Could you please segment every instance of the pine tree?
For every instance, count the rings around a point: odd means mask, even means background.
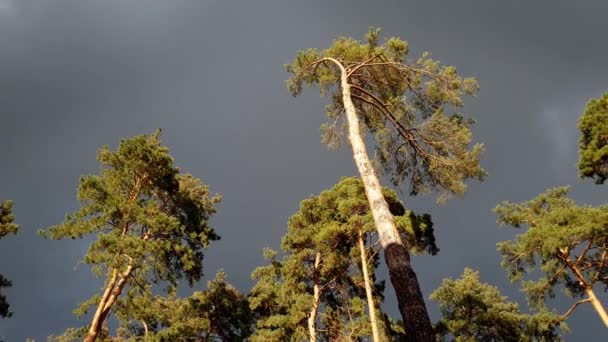
[[[439,191],[441,200],[452,194],[462,194],[466,190],[465,179],[481,179],[485,174],[478,163],[482,145],[471,146],[470,120],[465,120],[459,110],[463,106],[462,95],[473,95],[478,87],[474,79],[460,77],[453,66],[442,66],[426,53],[416,61],[407,60],[408,44],[397,38],[391,38],[382,43],[379,42],[379,30],[370,29],[366,44],[351,38],[340,37],[325,51],[311,49],[299,52],[293,62],[285,67],[293,76],[288,82],[288,88],[295,97],[301,93],[303,85],[318,85],[322,95],[330,94],[331,102],[327,107],[328,122],[322,126],[323,141],[334,147],[339,146],[346,130],[356,165],[363,181],[381,243],[392,283],[396,293],[400,311],[410,340],[430,341],[434,339],[432,327],[416,275],[411,266],[409,254],[401,238],[387,204],[382,195],[382,188],[368,154],[364,139],[366,133],[374,134],[373,144],[376,151],[377,161],[396,185],[409,181],[411,193]]]
[[[446,341],[494,341],[498,342],[503,341],[525,342],[532,341],[562,341],[561,337],[556,330],[561,324],[559,317],[547,311],[542,311],[532,315],[521,313],[518,304],[510,301],[507,297],[501,295],[496,287],[480,282],[479,273],[466,267],[460,279],[444,279],[442,286],[431,294],[431,299],[439,303],[443,318],[434,327],[439,340]]]
[[[112,152],[107,145],[98,151],[98,157],[101,167],[100,174],[81,177],[78,193],[81,208],[72,215],[68,215],[63,223],[40,233],[44,236],[52,239],[77,238],[92,234],[96,236],[82,262],[90,265],[97,276],[105,275],[105,286],[102,292],[83,303],[75,312],[79,315],[85,314],[91,306],[97,306],[84,340],[94,342],[101,332],[105,322],[117,306],[128,312],[124,307],[136,297],[143,295],[150,284],[165,283],[171,289],[183,276],[191,284],[201,278],[203,270],[203,251],[211,241],[220,239],[208,222],[209,216],[215,212],[214,206],[221,199],[217,195],[211,196],[208,187],[191,175],[181,173],[175,166],[167,148],[161,145],[158,131],[151,136],[143,135],[121,141],[117,150]]]
[[[595,295],[594,288],[596,284],[608,285],[608,212],[608,205],[596,207],[578,205],[566,196],[568,191],[567,186],[548,190],[531,200],[520,203],[504,202],[495,209],[499,223],[516,227],[527,226],[527,229],[513,240],[499,243],[497,248],[503,257],[502,265],[507,270],[512,281],[520,281],[527,274],[537,270],[536,265],[545,276],[536,280],[527,280],[522,282],[523,290],[528,296],[531,305],[537,308],[544,307],[546,299],[554,297],[556,287],[563,286],[567,295],[574,297],[588,297],[575,303],[561,318],[566,319],[578,305],[590,302],[604,323],[608,328],[608,316],[604,308]]]
[[[608,92],[599,99],[591,99],[587,104],[584,113],[579,120],[578,127],[581,132],[581,136],[579,142],[579,160],[578,167],[580,177],[586,177],[593,178],[597,184],[603,184],[608,177]]]

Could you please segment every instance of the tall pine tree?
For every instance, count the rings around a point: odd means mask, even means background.
[[[91,306],[97,307],[87,330],[85,340],[91,342],[95,341],[102,331],[104,323],[117,307],[123,308],[135,298],[142,295],[140,288],[147,288],[150,284],[165,283],[170,288],[177,284],[178,279],[185,277],[190,284],[200,279],[203,273],[203,251],[211,241],[220,239],[208,222],[209,217],[215,212],[215,205],[221,199],[216,195],[211,195],[208,187],[190,174],[184,174],[175,166],[167,148],[161,145],[158,131],[152,135],[143,135],[121,141],[117,151],[112,151],[107,145],[98,151],[98,157],[101,167],[99,174],[81,177],[77,195],[82,207],[72,215],[68,215],[63,223],[41,232],[43,236],[53,239],[78,238],[91,235],[96,236],[82,262],[91,265],[96,276],[105,276],[105,286],[101,292],[85,302],[76,310],[78,314],[85,314]]]
[[[340,37],[326,50],[309,49],[298,53],[294,61],[285,68],[294,75],[288,82],[288,88],[294,96],[300,95],[303,85],[318,85],[322,95],[329,94],[331,103],[327,106],[328,123],[322,125],[323,141],[332,146],[339,146],[342,138],[347,133],[355,163],[365,186],[365,191],[384,252],[386,262],[409,340],[416,341],[434,341],[434,335],[417,277],[411,265],[408,250],[401,238],[394,219],[382,194],[382,188],[367,151],[364,136],[369,132],[375,136],[370,140],[375,148],[378,162],[396,185],[408,181],[412,193],[439,191],[442,198],[454,194],[462,194],[466,190],[465,179],[482,179],[485,174],[479,164],[479,156],[482,151],[482,145],[471,146],[471,121],[464,119],[460,109],[463,104],[462,96],[474,94],[478,87],[474,79],[460,77],[453,66],[442,66],[426,53],[416,60],[408,60],[408,44],[398,38],[391,38],[381,43],[378,30],[370,29],[366,44],[351,38]]]

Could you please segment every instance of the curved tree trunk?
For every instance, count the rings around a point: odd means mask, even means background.
[[[603,306],[596,296],[592,288],[588,286],[588,288],[584,289],[593,306],[596,311],[606,327],[608,327],[608,315],[605,310]]]
[[[363,236],[361,229],[359,231],[359,246],[361,257],[362,269],[364,280],[366,293],[368,304],[368,309],[369,313],[372,332],[373,341],[378,342],[380,341],[378,328],[374,303],[371,285],[371,281],[368,273],[367,258],[365,250],[365,246]]]
[[[359,121],[356,110],[351,98],[351,91],[347,73],[343,65],[337,59],[327,57],[324,59],[337,65],[341,72],[341,84],[342,98],[348,124],[348,138],[353,151],[353,156],[364,185],[366,195],[384,253],[385,258],[391,281],[395,290],[401,315],[403,319],[408,341],[434,341],[433,328],[427,312],[423,296],[415,273],[411,266],[409,253],[402,241],[397,230],[394,220],[387,203],[382,194],[382,188],[368,156],[365,144],[360,131]]]

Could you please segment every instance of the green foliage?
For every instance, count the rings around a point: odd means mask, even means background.
[[[86,335],[87,331],[85,327],[79,328],[69,328],[60,335],[52,335],[48,337],[47,341],[52,342],[73,342],[82,341]],[[98,339],[103,342],[107,337],[107,333],[104,329]]]
[[[322,140],[331,147],[339,147],[345,133],[344,112],[340,83],[340,69],[333,61],[340,63],[346,70],[351,88],[351,96],[367,131],[375,135],[374,143],[377,161],[397,185],[408,180],[412,194],[434,190],[439,190],[442,199],[451,194],[461,195],[466,189],[465,180],[471,178],[482,180],[486,172],[479,166],[479,157],[483,149],[481,143],[471,146],[471,130],[472,120],[465,120],[462,111],[464,96],[475,94],[478,89],[477,82],[472,78],[461,78],[454,67],[442,65],[425,53],[417,60],[408,60],[409,49],[407,42],[395,37],[380,42],[380,30],[371,28],[367,36],[367,42],[361,42],[352,38],[340,37],[326,50],[310,49],[298,52],[293,62],[285,67],[293,76],[286,82],[290,91],[295,97],[301,93],[303,86],[319,86],[322,97],[329,94],[331,101],[326,109],[328,122],[322,125]]]
[[[508,272],[513,281],[521,280],[527,273],[533,272],[538,264],[544,276],[536,280],[523,281],[523,289],[528,296],[531,305],[538,308],[543,307],[545,299],[554,297],[554,289],[561,284],[568,295],[582,296],[585,289],[596,283],[608,284],[608,270],[606,259],[608,236],[606,229],[608,225],[608,206],[593,207],[587,206],[579,206],[572,200],[567,197],[568,187],[561,187],[548,190],[532,200],[519,203],[504,202],[495,209],[499,223],[518,227],[527,226],[527,229],[514,240],[498,243],[498,249],[503,257],[502,265]]]
[[[371,335],[371,328],[366,312],[366,299],[359,250],[357,246],[359,231],[363,232],[367,244],[368,271],[372,279],[374,296],[377,303],[383,300],[384,282],[376,282],[374,272],[378,264],[379,245],[375,236],[373,221],[362,183],[359,178],[352,177],[343,179],[332,188],[300,202],[300,210],[289,219],[287,234],[283,238],[281,249],[287,254],[281,261],[277,257],[277,253],[267,249],[264,254],[271,264],[256,269],[251,276],[257,281],[251,293],[250,305],[257,315],[257,330],[251,341],[298,341],[308,338],[307,319],[313,306],[313,287],[315,283],[321,288],[318,335],[319,340],[341,340],[356,339]],[[438,251],[434,238],[432,222],[429,215],[416,215],[405,209],[394,192],[385,188],[384,193],[392,213],[396,218],[396,223],[411,251],[420,253],[424,251],[434,254]],[[385,336],[390,336],[392,331],[389,318],[378,311],[378,317],[386,317],[380,323]],[[320,255],[320,264],[315,268],[316,254]]]
[[[123,297],[116,305],[123,308],[137,297],[144,296],[150,284],[165,283],[169,289],[177,284],[178,279],[185,277],[191,285],[202,277],[203,251],[211,241],[220,239],[208,222],[209,216],[215,212],[214,206],[220,199],[218,195],[211,196],[208,187],[191,175],[180,173],[166,147],[161,145],[158,131],[152,135],[143,135],[121,141],[117,151],[112,151],[107,145],[98,151],[98,157],[101,167],[99,175],[90,175],[81,178],[78,193],[81,208],[72,215],[68,215],[63,223],[40,233],[50,239],[79,238],[93,233],[96,237],[82,261],[91,265],[96,275],[108,274],[108,282],[114,272],[127,281]],[[98,297],[87,302],[77,310],[77,314],[86,314],[89,306],[98,303]]]
[[[79,328],[69,328],[64,331],[61,335],[52,335],[48,337],[47,342],[82,342],[87,335],[87,330],[84,326]],[[120,338],[115,338],[111,336],[108,326],[104,324],[97,338],[97,342],[124,342],[124,340]]]
[[[264,254],[270,265],[256,268],[252,274],[252,278],[257,281],[250,294],[250,306],[257,318],[256,331],[251,337],[251,342],[274,341],[300,341],[307,338],[306,321],[307,315],[311,305],[312,296],[308,293],[307,286],[290,287],[285,279],[291,273],[285,268],[284,263],[276,259],[276,252],[266,248]]]
[[[14,216],[12,210],[13,205],[12,201],[7,200],[0,203],[0,238],[10,234],[15,234],[18,232],[19,226],[14,223]]]
[[[439,340],[446,341],[538,341],[558,341],[562,338],[557,334],[556,330],[560,325],[559,317],[552,313],[545,311],[532,315],[521,313],[518,304],[510,301],[506,297],[501,295],[496,287],[480,282],[478,273],[466,267],[460,279],[444,279],[442,286],[431,294],[431,299],[439,302],[443,318],[434,326]]]
[[[288,233],[283,240],[283,250],[293,251],[305,248],[322,247],[328,250],[334,250],[339,247],[350,248],[356,244],[359,228],[371,238],[376,232],[373,219],[362,181],[356,177],[344,177],[332,188],[301,202],[299,211],[289,219]],[[397,227],[412,253],[418,254],[426,251],[430,254],[435,255],[439,250],[435,242],[433,224],[429,214],[418,215],[404,208],[396,193],[388,188],[383,188],[383,194],[391,212],[394,216]]]
[[[10,305],[7,300],[6,296],[0,293],[0,317],[4,318],[12,316],[12,312],[10,310]],[[3,288],[7,288],[12,286],[12,282],[4,277],[1,273],[0,275],[0,290]]]
[[[226,281],[226,274],[221,271],[216,274],[215,279],[208,282],[208,289],[204,291],[196,291],[188,298],[177,298],[174,293],[166,297],[149,295],[135,298],[133,304],[118,308],[118,317],[121,324],[119,335],[123,340],[134,341],[144,340],[149,341],[192,341],[200,339],[204,341],[244,341],[251,333],[253,326],[252,315],[247,297],[242,294]]]
[[[599,99],[591,99],[587,104],[585,110],[578,123],[578,127],[581,132],[581,136],[579,140],[579,160],[578,167],[580,177],[589,177],[595,179],[596,183],[601,184],[608,178],[608,92]]]
[[[13,202],[8,200],[0,203],[0,239],[5,236],[9,234],[16,234],[19,228],[17,224],[14,223],[14,216],[12,212],[12,208]],[[12,286],[12,282],[7,279],[0,273],[0,317],[4,318],[13,316],[10,310],[10,306],[7,300],[6,296],[1,293],[2,288],[7,288]]]

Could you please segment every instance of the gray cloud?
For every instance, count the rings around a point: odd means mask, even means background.
[[[477,77],[482,87],[478,97],[467,101],[467,114],[477,119],[474,138],[487,144],[483,163],[491,175],[483,184],[472,184],[466,196],[438,207],[432,197],[403,198],[409,207],[434,214],[441,251],[438,257],[416,257],[415,266],[427,296],[444,277],[460,275],[465,265],[480,269],[482,279],[493,283],[525,305],[525,301],[500,268],[494,243],[514,237],[515,230],[498,229],[490,209],[502,200],[523,201],[552,186],[572,184],[575,199],[595,204],[605,200],[605,190],[576,178],[576,121],[588,98],[606,90],[606,3],[602,1],[380,1],[302,1],[18,0],[15,15],[0,17],[0,144],[3,153],[0,168],[0,196],[15,200],[15,211],[22,228],[20,235],[0,240],[0,271],[16,284],[8,293],[15,312],[14,318],[0,321],[0,336],[11,342],[33,337],[39,340],[78,323],[70,313],[77,303],[94,293],[100,286],[85,266],[74,267],[87,248],[86,241],[44,241],[34,231],[61,222],[65,214],[76,209],[75,190],[80,175],[96,172],[95,150],[105,143],[115,147],[119,139],[160,128],[179,166],[207,183],[225,198],[213,220],[223,239],[210,247],[205,262],[207,276],[222,266],[241,291],[250,289],[249,272],[262,263],[261,250],[268,245],[277,248],[288,217],[295,212],[300,200],[334,184],[342,176],[356,174],[347,148],[339,152],[328,151],[318,142],[324,102],[313,89],[294,99],[285,91],[283,64],[288,63],[298,49],[327,46],[339,34],[362,37],[369,25],[383,26],[385,32],[408,40],[415,53],[430,50],[437,59],[457,66],[462,74]],[[606,333],[592,311],[585,308],[571,317],[572,340],[596,340]],[[389,295],[386,306],[394,314],[396,305]],[[439,316],[435,304],[429,303],[434,319]],[[565,298],[555,303],[562,309],[569,304]]]
[[[1,0],[0,3],[0,16],[11,16],[16,14],[16,10],[15,4],[13,0]]]

